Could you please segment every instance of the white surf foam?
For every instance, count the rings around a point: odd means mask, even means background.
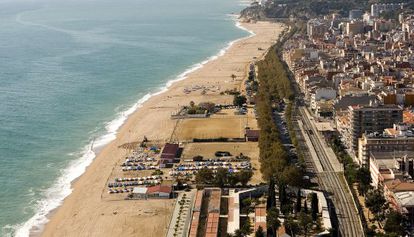
[[[248,32],[250,35],[230,42],[215,55],[208,58],[200,63],[195,64],[176,77],[175,79],[169,81],[157,91],[153,93],[148,93],[139,100],[128,109],[118,114],[116,118],[105,125],[106,134],[96,139],[95,139],[80,152],[80,158],[73,160],[66,169],[62,170],[61,175],[52,187],[51,187],[44,192],[44,198],[36,203],[37,206],[35,215],[26,222],[12,228],[16,230],[15,235],[17,237],[25,237],[30,235],[30,233],[40,233],[43,227],[48,221],[47,215],[62,204],[63,200],[72,192],[71,183],[85,172],[86,168],[90,165],[96,156],[95,152],[98,148],[102,147],[115,139],[119,128],[124,124],[128,117],[142,106],[142,104],[154,96],[164,93],[176,82],[186,79],[189,74],[201,68],[206,64],[224,55],[229,48],[235,43],[246,38],[254,36],[254,32],[250,31],[243,27],[241,25],[237,20],[237,16],[233,15],[232,18],[235,22],[236,27]]]

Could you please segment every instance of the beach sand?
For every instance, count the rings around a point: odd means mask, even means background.
[[[254,61],[254,57],[260,58],[277,39],[279,34],[284,29],[281,24],[265,22],[257,23],[243,23],[242,26],[256,33],[256,35],[239,41],[233,44],[224,55],[208,63],[200,69],[189,74],[187,78],[172,85],[167,92],[150,98],[143,106],[130,116],[126,122],[120,129],[115,140],[109,144],[105,146],[83,175],[73,184],[73,192],[65,199],[63,203],[51,216],[43,231],[42,236],[149,236],[165,236],[173,206],[175,200],[131,200],[111,201],[102,198],[107,181],[111,174],[115,166],[125,156],[125,149],[118,148],[121,144],[141,140],[145,134],[150,140],[169,141],[177,120],[170,120],[170,115],[182,105],[187,105],[190,101],[199,102],[208,101],[225,104],[232,103],[232,96],[220,95],[221,91],[241,88],[242,81],[246,78],[249,63]],[[200,89],[187,94],[183,93],[184,88],[192,88],[197,85],[220,88],[208,90],[203,94]],[[237,76],[234,81],[231,77],[232,73]]]

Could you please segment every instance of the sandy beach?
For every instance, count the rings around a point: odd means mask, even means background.
[[[266,51],[277,39],[283,28],[282,24],[266,22],[259,22],[255,23],[242,23],[243,27],[255,33],[254,36],[240,40],[233,44],[224,55],[206,64],[198,70],[193,72],[184,80],[174,83],[166,92],[151,98],[140,108],[132,114],[118,132],[116,140],[105,146],[83,175],[73,184],[73,193],[66,198],[61,206],[50,216],[50,220],[43,230],[42,236],[160,236],[165,236],[171,213],[173,208],[174,200],[129,200],[113,201],[102,198],[106,184],[116,165],[125,155],[125,150],[118,147],[123,144],[141,140],[145,135],[148,139],[162,142],[169,141],[176,125],[176,120],[170,120],[171,114],[178,110],[181,105],[188,105],[191,100],[196,103],[208,101],[223,104],[232,103],[233,97],[229,95],[219,95],[222,91],[236,89],[241,90],[243,80],[246,78],[249,64],[263,56]],[[203,94],[201,90],[194,90],[187,94],[183,90],[197,87],[209,88]],[[237,76],[233,81],[232,73]]]

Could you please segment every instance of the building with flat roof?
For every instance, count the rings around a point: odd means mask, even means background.
[[[343,139],[347,147],[351,149],[356,153],[358,152],[358,140],[364,133],[368,133],[381,132],[387,128],[393,127],[393,125],[402,122],[402,114],[403,110],[402,107],[395,105],[379,105],[375,103],[365,106],[348,106],[348,113],[349,127],[344,129]]]
[[[163,185],[155,185],[157,186],[143,187],[134,187],[132,194],[133,198],[138,199],[146,199],[150,198],[161,199],[166,199],[171,198],[172,194],[172,188],[171,186]]]
[[[164,168],[165,167],[169,164],[175,163],[177,158],[178,158],[179,153],[179,149],[180,149],[178,144],[166,143],[161,153],[160,160],[160,167]]]
[[[402,124],[394,124],[393,128],[385,129],[384,132],[379,132],[368,134],[362,134],[362,137],[358,139],[358,164],[366,164],[370,154],[373,152],[407,152],[405,151],[414,152],[414,126],[409,126]]]

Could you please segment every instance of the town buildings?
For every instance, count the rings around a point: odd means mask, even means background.
[[[392,208],[407,215],[414,223],[414,163],[414,115],[413,111],[414,101],[414,15],[404,12],[404,3],[373,4],[367,13],[357,9],[351,10],[348,16],[343,18],[328,16],[312,19],[307,22],[307,36],[297,34],[285,44],[283,57],[293,74],[305,101],[318,120],[330,121],[346,149],[358,166],[369,168],[373,187],[381,189]],[[398,19],[381,17],[384,15],[397,15]]]

